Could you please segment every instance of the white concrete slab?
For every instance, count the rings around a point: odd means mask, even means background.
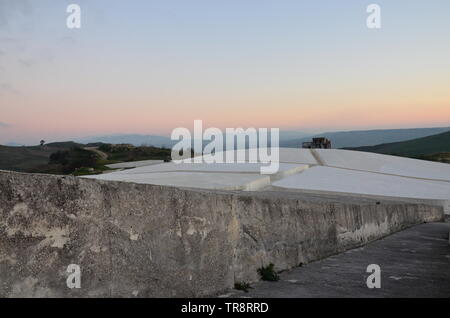
[[[313,165],[318,164],[316,160],[309,149],[303,149],[285,148],[281,148],[279,149],[280,157],[280,162],[287,163],[297,163],[308,164]]]
[[[156,165],[152,165],[140,167],[133,169],[119,171],[112,173],[123,174],[138,174],[145,173],[168,172],[184,171],[191,172],[208,172],[215,173],[219,172],[242,173],[248,173],[259,174],[262,166],[267,166],[266,164],[256,163],[213,163],[209,164],[205,163],[181,163],[177,164],[172,162]],[[300,171],[309,166],[301,164],[291,164],[279,163],[279,172],[286,172],[291,170]]]
[[[282,148],[278,148],[279,157],[278,160],[274,160],[275,158],[271,157],[273,161],[278,161],[283,163],[304,164],[312,165],[317,164],[317,162],[311,153],[309,149]],[[249,150],[240,149],[234,152],[234,159],[237,163],[238,156],[242,156],[247,159],[244,161],[248,162],[249,154]],[[271,155],[270,149],[263,148],[258,150],[264,152],[262,153]],[[222,159],[230,155],[228,154],[234,151],[227,151],[223,153]],[[258,160],[260,157],[258,152],[258,154]]]
[[[125,174],[112,173],[94,176],[86,176],[92,178],[103,180],[121,181],[148,184],[205,189],[236,190],[253,191],[266,186],[270,185],[270,177],[256,174],[224,173],[183,172],[165,172],[157,173]]]
[[[113,164],[105,165],[109,168],[114,169],[129,168],[133,168],[145,166],[160,164],[164,163],[164,161],[162,160],[143,160],[145,161],[140,161],[124,162]]]
[[[426,161],[400,157],[363,152],[335,149],[317,149],[315,150],[326,166],[338,167],[390,174],[413,177],[450,181],[450,166],[449,164]]]
[[[279,173],[274,175],[266,176],[260,174],[260,168],[266,164],[256,163],[214,163],[210,164],[204,163],[166,163],[162,164],[142,166],[137,168],[113,172],[105,174],[92,176],[87,177],[105,180],[109,180],[173,186],[211,189],[244,190],[257,190],[265,186],[269,186],[271,180],[280,179],[293,174],[298,173],[308,168],[308,165],[298,164],[291,164],[279,163]]]
[[[273,182],[274,186],[287,189],[300,189],[362,194],[425,199],[436,199],[445,200],[450,199],[450,183],[442,181],[433,181],[409,178],[358,171],[327,167],[315,166],[299,174],[290,176],[278,181]]]
[[[404,198],[427,199],[440,200],[448,213],[450,198],[450,165],[398,157],[353,151],[332,149],[330,150],[314,149],[315,157],[309,149],[291,149],[279,148],[279,172],[274,175],[260,175],[261,167],[268,164],[246,162],[240,163],[183,163],[179,164],[171,163],[138,162],[135,168],[94,176],[87,176],[89,178],[171,186],[208,189],[259,191],[271,185],[276,189],[306,190],[395,197]],[[248,150],[239,150],[238,153],[243,153],[248,161]]]

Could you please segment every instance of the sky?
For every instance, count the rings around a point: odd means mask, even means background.
[[[450,126],[450,0],[398,0],[394,1],[334,0],[139,0],[125,1],[103,0],[0,0],[0,142],[36,143],[40,140],[65,140],[77,137],[123,133],[169,135],[177,126],[192,129],[194,119],[202,119],[205,127],[261,127],[310,132],[369,129]],[[66,27],[67,7],[71,2],[81,6],[81,29],[70,29]],[[367,5],[377,3],[381,9],[381,29],[370,29],[366,27]]]

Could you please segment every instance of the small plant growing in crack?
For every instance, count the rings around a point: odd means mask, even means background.
[[[272,263],[265,267],[262,267],[257,270],[262,280],[267,281],[277,281],[280,279],[278,274],[277,273],[274,269],[274,263],[273,265]]]
[[[239,282],[235,283],[234,287],[236,290],[240,290],[245,292],[248,293],[248,289],[252,289],[252,288],[249,283],[245,282]]]

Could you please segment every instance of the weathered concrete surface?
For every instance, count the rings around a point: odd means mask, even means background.
[[[400,198],[411,198],[426,199],[445,200],[450,198],[450,181],[445,181],[429,180],[384,174],[355,170],[321,166],[316,166],[306,170],[302,173],[293,175],[273,183],[274,187],[293,189],[299,189],[343,192],[367,195],[394,196]]]
[[[445,213],[450,214],[450,165],[446,164],[379,154],[335,149],[295,149],[279,148],[279,156],[276,160],[279,165],[278,173],[269,176],[261,174],[261,168],[268,163],[249,163],[249,150],[237,150],[248,162],[232,163],[215,163],[211,155],[207,155],[198,163],[193,163],[190,158],[182,163],[168,163],[151,165],[141,162],[141,167],[98,175],[84,176],[87,178],[116,181],[123,181],[146,184],[214,190],[277,191],[294,191],[333,192],[348,196],[371,196],[392,197],[396,200],[422,200],[424,204],[438,204],[443,206]],[[236,153],[226,152],[217,155],[224,158],[230,156],[237,159]],[[259,148],[264,152],[268,150]]]
[[[269,298],[278,297],[288,298],[305,297],[442,297],[446,298],[450,297],[450,245],[447,244],[450,223],[429,223],[416,226],[356,249],[315,262],[306,265],[280,274],[281,279],[277,282],[260,282],[253,284],[248,293],[232,290],[222,296],[235,297],[265,297]],[[368,264],[378,264],[381,269],[381,289],[369,289],[366,284],[366,280],[370,273],[366,273]]]
[[[270,186],[265,188],[260,192],[271,193],[271,195],[275,195],[280,192],[287,194],[288,196],[297,195],[300,193],[305,193],[312,195],[313,197],[318,196],[321,198],[325,197],[336,198],[342,198],[340,199],[348,202],[351,198],[356,198],[360,201],[364,201],[364,198],[375,200],[398,202],[400,201],[415,204],[435,205],[442,206],[446,215],[450,215],[450,200],[423,199],[415,198],[401,198],[393,196],[380,195],[366,194],[345,192],[327,191],[316,190],[296,189],[283,189],[280,191],[281,188],[277,188],[272,186]]]
[[[109,168],[114,169],[133,168],[146,166],[164,164],[164,160],[142,160],[144,161],[140,161],[122,162],[113,164],[105,165]]]
[[[280,195],[192,190],[149,185],[104,181],[67,177],[0,172],[0,297],[171,297],[212,295],[230,288],[236,282],[258,280],[256,268],[273,262],[278,270],[287,269],[353,248],[418,223],[443,220],[443,207],[363,199],[338,200],[326,197],[310,199],[307,194]],[[66,288],[67,268],[69,264],[79,264],[82,272],[82,289]]]
[[[97,175],[84,176],[84,178],[114,181],[122,181],[165,186],[184,187],[214,190],[234,190],[255,191],[271,185],[271,181],[278,180],[291,175],[299,173],[308,168],[308,165],[299,164],[281,163],[277,173],[270,175],[263,175],[259,172],[263,166],[267,166],[267,164],[257,163],[206,163],[202,164],[192,163],[175,163],[171,162],[167,163],[154,165],[148,165],[136,168]]]

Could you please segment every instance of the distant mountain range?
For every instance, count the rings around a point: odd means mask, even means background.
[[[434,135],[448,131],[450,131],[450,127],[440,127],[436,128],[423,128],[401,129],[375,130],[364,130],[331,132],[326,132],[318,134],[310,134],[299,131],[280,131],[280,146],[285,147],[296,148],[301,147],[302,142],[309,141],[314,137],[325,137],[331,140],[333,148],[344,148],[349,147],[372,146],[386,143],[399,142]],[[105,143],[118,144],[125,143],[137,146],[146,145],[160,147],[170,148],[178,142],[171,140],[169,136],[152,135],[130,134],[116,134],[110,135],[86,137],[73,139],[74,141],[83,144],[101,142]],[[14,143],[9,143],[10,146],[17,146],[20,144]],[[208,143],[205,140],[204,144]]]
[[[113,134],[115,135],[97,136],[79,138],[75,139],[75,141],[83,144],[99,142],[107,143],[112,144],[131,144],[137,146],[146,145],[158,147],[162,147],[171,148],[177,141],[172,141],[169,137],[154,135],[125,134]]]
[[[24,144],[22,144],[14,142],[9,142],[4,145],[6,146],[17,147],[24,146]]]
[[[346,149],[392,155],[414,157],[420,157],[422,156],[446,152],[450,152],[450,131],[435,135],[410,140],[401,142],[387,143],[373,146],[355,147]]]
[[[98,136],[88,137],[75,139],[75,141],[83,144],[97,142],[109,143],[114,144],[118,144],[122,143],[131,144],[137,146],[145,145],[149,145],[157,147],[163,147],[170,148],[178,142],[170,139],[170,137],[155,135],[124,134],[114,134],[116,135]],[[298,138],[309,136],[310,134],[302,132],[296,131],[280,131],[280,141],[287,141],[297,137]],[[208,140],[203,143],[208,143]]]
[[[325,137],[331,140],[332,148],[339,148],[354,147],[378,145],[380,144],[404,141],[434,135],[445,132],[450,131],[450,127],[441,127],[437,128],[423,128],[401,129],[377,130],[354,131],[332,132],[328,132],[301,138],[293,139],[284,141],[280,141],[280,146],[285,147],[294,148],[301,147],[302,142],[309,141],[314,137]]]
[[[409,133],[409,135],[426,134],[435,131],[447,130],[446,132],[440,133],[434,135],[397,142],[383,143],[371,146],[353,147],[344,147],[346,149],[409,157],[450,163],[450,128],[433,128],[431,129],[410,129],[379,131],[360,131],[320,134],[331,139],[335,144],[344,145],[352,142],[357,143],[370,140],[405,138],[405,133]],[[104,145],[98,142],[113,143],[127,143],[139,145],[143,144],[168,147],[175,142],[166,137],[158,136],[132,135],[117,135],[88,139],[83,143],[70,141],[49,143],[44,146],[15,147],[13,146],[0,146],[0,169],[33,172],[48,168],[50,155],[58,151],[67,151],[77,147],[85,148],[88,147],[100,147]],[[125,158],[113,158],[110,160],[127,161],[129,156]],[[303,140],[308,140],[312,137],[295,140],[296,145]],[[150,149],[154,156],[158,149],[143,147]]]

